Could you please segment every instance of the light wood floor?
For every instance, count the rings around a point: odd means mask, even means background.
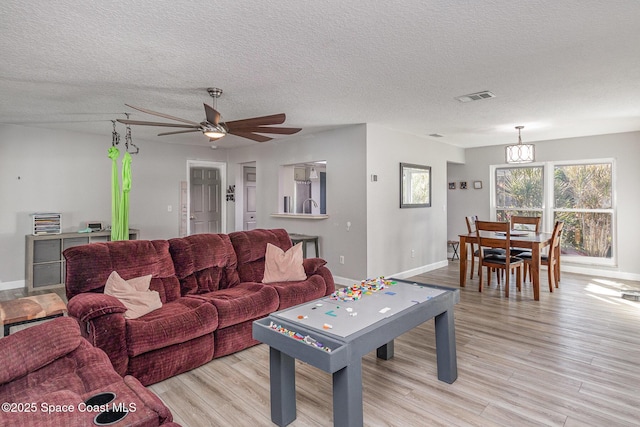
[[[552,295],[544,278],[540,301],[534,301],[530,284],[519,295],[513,286],[509,300],[494,285],[478,294],[477,277],[461,290],[461,300],[455,310],[458,364],[458,380],[450,385],[437,380],[433,320],[395,340],[395,357],[388,361],[377,360],[374,351],[363,359],[364,422],[366,426],[636,426],[640,425],[640,303],[620,299],[620,287],[640,288],[640,283],[601,279],[564,273],[560,287]],[[215,360],[202,367],[151,386],[173,412],[175,421],[185,426],[270,426],[268,346],[260,345],[236,354]],[[297,419],[290,426],[332,426],[331,375],[303,363],[296,361]],[[458,288],[458,261],[450,266],[410,279]]]
[[[458,367],[458,380],[450,385],[437,380],[433,321],[428,322],[395,340],[395,357],[388,361],[377,360],[374,351],[363,359],[364,422],[366,426],[606,426],[640,426],[640,303],[620,299],[620,288],[640,289],[640,283],[563,273],[560,288],[550,295],[544,274],[540,302],[533,301],[531,285],[525,285],[521,294],[512,286],[510,298],[506,300],[495,284],[479,293],[477,278],[467,282],[467,287],[461,289],[461,300],[455,309]],[[216,359],[204,366],[149,387],[171,408],[175,421],[186,427],[211,426],[270,426],[268,346],[259,345],[227,357]],[[290,426],[332,426],[331,375],[300,362],[296,362],[297,418]],[[409,279],[458,288],[458,261],[445,268]],[[0,300],[22,296],[0,292]]]

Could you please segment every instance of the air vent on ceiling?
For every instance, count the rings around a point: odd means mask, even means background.
[[[454,98],[463,103],[474,101],[477,101],[485,99],[488,99],[496,97],[496,95],[489,91],[482,91],[480,92],[474,93],[461,96]]]

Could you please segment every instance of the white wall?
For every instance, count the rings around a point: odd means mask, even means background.
[[[612,268],[571,265],[567,262],[565,270],[591,274],[595,273],[607,276],[635,280],[640,280],[640,265],[635,245],[640,239],[640,229],[637,218],[640,211],[640,166],[640,132],[623,133],[535,142],[536,148],[536,160],[541,162],[548,161],[576,160],[614,158],[616,163],[616,185],[615,192],[617,200],[617,235],[618,265]],[[466,150],[466,164],[449,164],[448,181],[468,181],[471,186],[473,180],[483,180],[483,190],[449,190],[448,236],[453,237],[466,231],[464,216],[471,215],[489,218],[489,205],[490,165],[502,164],[504,157],[504,146],[494,146]]]
[[[408,276],[446,265],[447,199],[447,161],[463,161],[463,150],[434,140],[388,129],[381,126],[367,124],[367,245],[368,250],[367,265],[367,278],[382,275]],[[400,162],[431,166],[432,192],[431,208],[408,208],[400,209]],[[378,181],[372,182],[370,176],[376,174]]]
[[[229,150],[229,169],[237,172],[241,164],[255,161],[258,175],[258,228],[282,227],[289,231],[320,236],[321,254],[339,283],[349,284],[367,277],[397,275],[409,272],[415,273],[437,266],[446,265],[446,169],[447,161],[463,161],[463,150],[425,138],[387,129],[378,125],[367,124],[351,126],[303,137],[292,137],[275,142]],[[281,201],[278,195],[278,175],[280,165],[306,162],[327,159],[327,220],[307,220],[274,218],[269,215],[280,210]],[[433,199],[431,208],[399,209],[399,162],[411,162],[432,166]],[[370,174],[378,174],[378,181],[374,183],[370,181]],[[339,256],[344,256],[345,265],[339,264]],[[411,249],[415,249],[415,256],[411,258]],[[236,218],[236,230],[241,227]],[[242,184],[236,180],[237,189]],[[230,176],[229,183],[236,179]]]
[[[111,162],[106,153],[111,144],[111,135],[100,136],[16,126],[2,125],[0,129],[0,280],[0,287],[7,282],[21,284],[25,276],[25,235],[30,233],[30,213],[46,211],[61,212],[63,216],[63,231],[75,231],[83,227],[86,220],[111,223]],[[180,181],[186,180],[186,160],[192,159],[225,161],[226,153],[222,150],[214,151],[207,147],[176,145],[162,142],[136,140],[134,132],[134,141],[140,148],[140,153],[132,157],[132,188],[130,198],[130,228],[139,228],[143,239],[171,238],[178,236]],[[167,211],[168,204],[173,206],[172,212]]]
[[[328,261],[328,265],[338,282],[343,282],[343,278],[363,278],[366,274],[366,232],[367,228],[366,203],[366,178],[365,157],[366,125],[355,125],[304,136],[292,136],[275,141],[229,150],[228,169],[235,176],[229,176],[229,183],[236,183],[237,200],[235,204],[239,211],[242,207],[240,172],[242,163],[255,162],[257,175],[257,227],[262,228],[284,228],[290,232],[320,236],[321,257]],[[281,212],[282,201],[279,195],[279,169],[281,165],[308,162],[326,159],[327,183],[327,209],[328,219],[318,220],[273,218],[269,214]],[[239,214],[235,216],[235,229],[242,228]],[[339,264],[339,255],[345,255],[345,265]],[[350,231],[345,230],[347,221],[352,223]]]
[[[141,239],[171,238],[178,235],[180,182],[186,180],[187,160],[228,161],[228,184],[239,183],[241,164],[253,162],[257,169],[258,226],[262,228],[285,228],[289,231],[320,236],[321,255],[340,284],[367,277],[412,274],[446,263],[446,240],[465,231],[464,216],[472,214],[489,217],[489,166],[503,159],[503,146],[463,150],[434,140],[387,129],[378,125],[364,124],[228,150],[212,150],[208,147],[177,145],[156,141],[135,141],[142,151],[133,158],[133,183],[131,197],[130,226],[141,230]],[[0,128],[0,288],[7,283],[18,283],[24,280],[25,235],[30,233],[30,214],[39,211],[62,211],[64,231],[76,231],[88,220],[110,223],[111,201],[110,179],[111,163],[107,156],[111,136],[99,136],[5,125]],[[619,264],[610,273],[640,279],[640,268],[632,244],[640,240],[640,230],[635,219],[639,210],[638,185],[640,181],[640,132],[540,142],[535,142],[539,161],[615,157],[617,162],[618,234]],[[301,220],[274,218],[269,215],[279,211],[278,176],[279,165],[315,161],[327,160],[327,211],[329,220]],[[432,167],[432,208],[399,209],[399,162],[424,164]],[[227,202],[227,232],[243,227],[235,215],[242,197],[237,186],[238,203]],[[469,190],[447,190],[447,181],[469,181]],[[483,190],[471,189],[473,180],[483,180]],[[370,182],[371,174],[378,174],[378,182]],[[345,256],[345,265],[338,264],[340,255]]]

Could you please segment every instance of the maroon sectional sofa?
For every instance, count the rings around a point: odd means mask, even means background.
[[[94,419],[106,410],[128,410],[122,420],[114,425],[157,426],[180,426],[172,422],[172,414],[159,398],[143,386],[136,378],[129,376],[122,377],[116,373],[104,352],[90,345],[81,335],[77,322],[67,317],[60,317],[15,333],[0,340],[0,399],[3,403],[3,409],[0,413],[0,426],[94,426]],[[86,402],[89,398],[105,392],[116,394],[112,401],[104,400],[102,404]]]
[[[167,240],[144,240],[97,243],[70,248],[64,251],[66,266],[66,291],[69,315],[77,319],[86,338],[95,346],[105,350],[118,374],[135,376],[142,384],[149,385],[199,366],[211,360],[259,344],[252,337],[251,323],[274,311],[330,294],[335,290],[333,278],[323,259],[315,258],[303,260],[307,279],[302,281],[263,284],[265,248],[268,242],[286,251],[293,245],[285,229],[258,230],[225,234],[203,234]],[[152,274],[150,290],[158,290],[163,306],[137,319],[124,318],[125,307],[117,298],[103,294],[105,282],[112,271],[116,271],[124,280]]]

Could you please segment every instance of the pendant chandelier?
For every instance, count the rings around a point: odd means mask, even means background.
[[[505,157],[506,163],[513,164],[530,163],[535,161],[535,146],[532,144],[523,144],[521,137],[521,130],[525,126],[517,126],[514,128],[518,130],[518,143],[513,145],[509,145],[505,147]]]

